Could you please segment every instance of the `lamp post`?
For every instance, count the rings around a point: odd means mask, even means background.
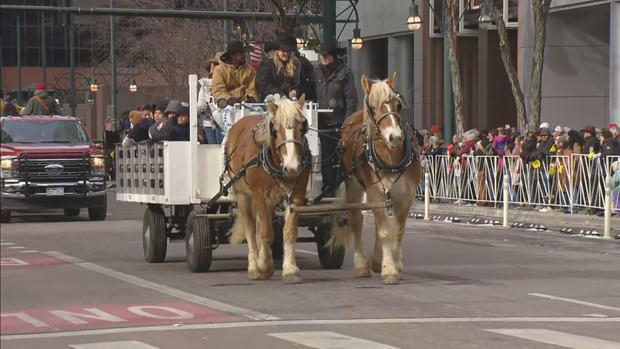
[[[138,88],[136,82],[134,78],[132,78],[130,83],[129,88],[130,92],[134,93],[137,92]]]
[[[111,77],[111,113],[113,129],[115,130],[118,128],[117,107],[117,79],[116,62],[115,39],[115,17],[110,15],[110,43]],[[110,7],[113,8],[115,7],[115,0],[110,0]]]

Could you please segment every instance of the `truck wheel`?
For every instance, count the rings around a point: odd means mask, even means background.
[[[150,263],[159,263],[165,261],[167,247],[166,230],[166,223],[164,214],[162,210],[159,206],[152,206],[150,204],[145,212],[143,220],[143,251],[145,260]]]
[[[80,212],[80,209],[78,208],[66,208],[65,207],[64,212],[65,217],[75,217],[79,216]]]
[[[203,211],[195,210],[189,213],[185,228],[186,250],[186,260],[189,270],[195,273],[208,271],[210,267],[212,259],[212,243],[213,241],[212,230],[207,219],[203,217],[194,218],[197,215]]]
[[[272,252],[272,256],[274,260],[282,260],[284,251],[283,250],[283,224],[282,220],[278,219],[274,219],[273,222],[274,239],[271,246]]]
[[[332,250],[330,246],[325,246],[331,237],[331,225],[318,225],[316,232],[316,236],[317,250],[319,255],[319,259],[322,269],[338,269],[342,266],[344,259],[345,251],[345,247],[339,247]]]
[[[9,223],[11,219],[11,213],[13,213],[9,210],[0,210],[0,223]]]
[[[93,207],[89,207],[88,209],[89,219],[92,221],[101,221],[105,220],[107,213],[107,200],[106,196],[104,196],[102,202],[102,206]]]

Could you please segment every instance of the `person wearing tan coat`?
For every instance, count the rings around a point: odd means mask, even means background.
[[[211,93],[219,108],[223,108],[227,105],[232,105],[243,102],[254,103],[257,101],[256,78],[256,70],[245,62],[245,47],[241,41],[233,41],[227,44],[227,50],[220,58],[221,63],[214,68],[212,78]]]

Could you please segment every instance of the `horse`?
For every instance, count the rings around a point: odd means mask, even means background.
[[[403,268],[401,243],[409,210],[415,198],[415,192],[421,178],[422,172],[418,154],[417,140],[411,127],[401,119],[400,112],[402,104],[401,98],[394,90],[397,75],[394,73],[390,79],[379,81],[372,81],[362,75],[361,84],[365,93],[365,103],[364,108],[348,117],[341,130],[341,146],[343,150],[341,159],[344,181],[339,190],[339,196],[349,203],[361,203],[364,192],[369,203],[387,202],[388,208],[372,208],[375,221],[375,244],[370,265],[365,254],[361,235],[363,222],[362,212],[358,209],[350,210],[348,220],[343,224],[336,224],[329,244],[334,248],[348,244],[351,233],[354,237],[354,265],[356,277],[371,277],[371,272],[380,273],[384,284],[397,284],[403,277]]]
[[[252,280],[269,280],[275,271],[271,247],[274,237],[272,220],[276,208],[286,200],[286,206],[283,231],[284,251],[282,273],[283,283],[298,283],[302,281],[295,259],[295,246],[297,238],[297,214],[289,209],[291,204],[301,205],[305,203],[306,189],[311,170],[311,157],[305,135],[308,129],[307,121],[302,111],[305,99],[303,95],[297,102],[284,98],[267,102],[267,116],[249,115],[237,121],[229,131],[225,146],[225,160],[228,176],[232,178],[240,173],[246,173],[233,184],[234,197],[237,203],[238,211],[230,240],[230,244],[239,244],[246,238],[248,245],[248,277]]]

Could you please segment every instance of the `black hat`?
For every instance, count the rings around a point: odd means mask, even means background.
[[[296,40],[293,36],[287,35],[281,37],[276,41],[275,45],[278,50],[282,50],[295,51],[297,50],[297,45]]]
[[[177,109],[177,116],[182,114],[189,115],[190,109],[189,104],[186,102],[180,102]]]
[[[335,57],[342,55],[347,51],[344,49],[339,47],[337,42],[334,40],[328,40],[321,45],[318,52],[319,54],[324,55],[325,55],[329,54]]]
[[[240,41],[234,40],[236,41],[231,41],[227,43],[226,52],[221,56],[223,60],[229,58],[231,54],[238,53],[243,53],[247,51],[248,49],[244,44],[242,41]]]
[[[153,110],[159,110],[163,112],[165,110],[168,103],[167,101],[161,100],[163,101],[159,101],[154,104]]]

